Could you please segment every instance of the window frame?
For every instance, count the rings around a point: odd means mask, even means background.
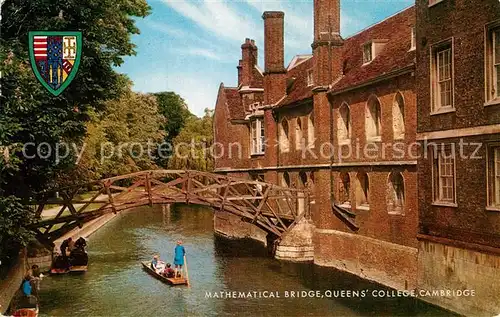
[[[433,205],[445,206],[452,207],[457,207],[457,197],[456,190],[457,192],[456,163],[456,157],[454,148],[454,144],[447,144],[443,146],[443,144],[439,144],[437,148],[432,151],[431,159],[432,169],[432,181]],[[452,179],[452,199],[443,198],[443,187],[442,181],[444,177]],[[443,159],[452,159],[452,175],[443,175],[442,166],[441,164]],[[448,156],[445,158],[444,155]],[[450,154],[448,155],[448,151]]]
[[[382,138],[382,105],[380,101],[377,96],[373,95],[369,97],[369,98],[365,106],[365,139],[369,142],[381,142]],[[378,104],[377,110],[378,109],[376,117],[374,117],[372,111],[372,107],[377,107],[374,103]],[[374,136],[368,133],[371,127],[375,130]]]
[[[410,47],[409,51],[413,51],[416,50],[416,29],[414,25],[411,28],[411,38]]]
[[[404,96],[399,90],[394,96],[392,112],[392,118],[393,138],[396,140],[403,140],[405,139],[406,127],[405,112],[406,104]],[[401,131],[396,131],[395,119],[400,119],[396,117],[395,109],[399,109],[398,110],[401,115],[402,127]],[[402,104],[398,103],[398,98],[400,95]]]
[[[362,57],[363,65],[366,65],[372,62],[374,58],[374,49],[373,40],[362,45],[362,48],[363,52]],[[366,56],[365,54],[368,50],[367,51],[367,47],[369,47],[370,59],[368,60],[367,61]]]
[[[307,70],[307,87],[310,87],[314,85],[314,78],[313,71],[314,70],[311,69]]]
[[[255,117],[250,120],[250,152],[251,156],[261,155],[265,155],[265,126],[263,117]]]
[[[454,38],[450,38],[435,44],[430,47],[430,80],[431,102],[431,115],[452,112],[456,111],[455,106],[455,89],[454,50]],[[439,77],[440,73],[439,60],[439,53],[449,51],[450,57],[449,72],[450,70],[450,78],[445,80],[440,81]],[[450,80],[450,105],[444,106],[441,105],[441,100],[442,92],[439,84]]]
[[[280,130],[279,136],[279,140],[280,152],[285,153],[289,152],[290,150],[290,125],[287,119],[286,118],[282,118],[279,125],[279,132]],[[283,124],[286,123],[286,128],[286,132]]]
[[[485,26],[485,70],[485,106],[494,105],[500,104],[500,86],[499,82],[500,72],[500,59],[498,62],[495,59],[496,37],[498,36],[500,39],[500,19]],[[495,70],[495,61],[497,63],[498,71]]]
[[[388,200],[388,214],[397,215],[405,215],[406,197],[406,192],[405,179],[403,173],[396,170],[389,173],[388,180],[388,184],[390,188],[389,194],[390,196]],[[398,188],[402,191],[398,192],[395,180],[400,178],[401,182],[400,186]],[[400,206],[395,206],[394,202],[399,201],[401,202]],[[398,197],[400,193],[401,197]]]
[[[369,174],[361,171],[357,173],[356,178],[356,186],[357,186],[361,187],[356,189],[356,195],[355,199],[356,199],[355,205],[357,210],[369,210],[370,208],[370,183]],[[360,193],[363,194],[364,198],[365,198],[363,203],[360,202],[360,196],[359,198]],[[360,178],[360,177],[364,176],[364,182],[363,184]]]
[[[339,108],[338,107],[337,128],[337,141],[339,145],[350,144],[351,142],[351,136],[352,131],[351,120],[351,113],[350,108],[347,102],[343,102]],[[341,124],[342,131],[345,132],[345,138],[342,138],[340,135],[341,130],[339,128],[339,124]],[[346,109],[346,114],[345,118],[344,118],[342,109]]]
[[[500,165],[497,165],[497,160],[500,164],[500,142],[496,142],[487,144],[486,152],[486,160],[487,158],[486,167],[486,178],[487,200],[487,204],[486,209],[492,211],[500,211]]]

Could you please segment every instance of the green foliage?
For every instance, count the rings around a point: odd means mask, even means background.
[[[127,90],[119,99],[106,102],[105,111],[99,114],[93,114],[92,119],[87,125],[87,135],[82,145],[84,150],[78,164],[72,172],[59,176],[58,184],[73,184],[77,178],[80,183],[138,171],[156,168],[154,155],[157,144],[163,142],[164,135],[163,126],[166,119],[159,113],[156,98],[148,94],[135,93],[130,90],[131,82],[126,82]]]
[[[173,141],[175,152],[169,161],[168,166],[171,169],[189,169],[203,171],[212,171],[214,167],[214,163],[210,149],[213,143],[213,130],[212,126],[213,122],[213,111],[205,108],[205,114],[203,118],[192,117],[188,118],[184,127]]]
[[[23,227],[26,221],[30,221],[33,216],[32,211],[22,204],[19,199],[13,196],[3,197],[0,196],[0,259],[4,265],[14,259],[21,245],[26,245],[27,241],[32,237],[32,233]]]
[[[153,94],[157,99],[159,108],[162,115],[166,118],[166,122],[164,126],[166,134],[165,142],[171,143],[175,137],[177,137],[184,126],[187,119],[193,116],[189,111],[187,106],[185,102],[182,97],[177,94],[173,92],[161,92]]]
[[[56,175],[62,175],[74,166],[74,161],[69,159],[57,163],[54,153],[46,158],[28,158],[22,154],[23,145],[31,141],[37,145],[45,142],[53,146],[60,142],[80,142],[85,135],[86,123],[94,112],[99,112],[107,100],[115,99],[123,93],[123,80],[112,68],[123,63],[123,56],[135,55],[134,46],[131,42],[131,35],[139,33],[133,18],[146,16],[150,9],[145,0],[92,0],[84,1],[62,0],[6,0],[2,5],[0,49],[0,69],[2,76],[0,83],[2,91],[0,113],[0,216],[2,237],[0,248],[26,242],[27,235],[21,230],[21,224],[31,222],[30,212],[21,206],[20,202],[26,202],[33,193],[59,185],[54,182]],[[82,57],[79,71],[70,86],[56,98],[46,91],[33,75],[29,62],[28,43],[28,31],[82,31],[83,35]],[[34,155],[34,147],[30,147],[26,154]]]

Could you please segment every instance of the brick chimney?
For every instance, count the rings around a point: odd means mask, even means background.
[[[265,11],[262,17],[264,21],[264,58],[265,62],[264,83],[264,104],[271,104],[276,102],[281,99],[286,92],[286,82],[285,78],[286,74],[286,70],[284,66],[284,12],[276,11]]]
[[[274,11],[265,11],[262,17],[264,20],[264,37],[265,71],[267,73],[280,72],[284,72],[284,12]]]
[[[340,35],[340,0],[314,0],[314,41],[312,45],[315,62],[314,72],[315,74],[315,85],[320,86],[326,86],[330,84],[342,75],[342,59],[340,47],[343,45],[343,40]]]
[[[241,47],[242,51],[242,59],[238,67],[239,79],[239,84],[246,86],[251,86],[253,79],[253,69],[257,63],[258,57],[258,49],[256,45],[254,40],[247,38]],[[241,68],[241,76],[240,73],[240,66]]]

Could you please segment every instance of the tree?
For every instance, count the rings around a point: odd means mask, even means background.
[[[73,184],[75,178],[80,178],[80,182],[88,182],[108,177],[156,168],[155,157],[157,144],[163,142],[164,136],[163,128],[166,119],[159,113],[157,102],[155,97],[149,94],[136,93],[131,91],[131,82],[127,80],[124,84],[127,88],[119,99],[108,101],[105,106],[105,111],[99,114],[94,113],[91,120],[87,125],[87,135],[82,144],[83,152],[78,164],[72,172],[59,175],[59,184]]]
[[[173,141],[174,148],[174,152],[167,166],[172,169],[190,169],[202,171],[212,171],[214,167],[214,163],[211,149],[213,142],[213,111],[205,108],[205,115],[201,118],[193,116],[188,118],[184,127]]]
[[[0,145],[5,151],[0,163],[0,201],[1,215],[5,225],[0,232],[0,241],[3,246],[10,241],[17,243],[25,243],[24,235],[17,236],[16,226],[21,218],[28,223],[30,219],[30,211],[21,204],[27,201],[35,192],[55,186],[55,176],[73,168],[75,161],[69,159],[57,161],[53,152],[49,155],[28,157],[36,153],[36,147],[31,147],[23,154],[23,146],[31,142],[38,146],[44,142],[53,147],[60,142],[80,142],[85,133],[87,123],[92,112],[102,110],[105,101],[121,95],[120,77],[112,68],[121,64],[124,56],[135,54],[134,46],[131,42],[131,35],[139,33],[134,21],[134,17],[145,17],[149,12],[150,8],[145,0],[100,0],[78,1],[56,0],[52,1],[40,0],[7,0],[2,5],[0,52],[1,87],[2,91],[0,113]],[[33,76],[28,57],[28,32],[36,30],[65,30],[82,31],[83,35],[82,57],[79,71],[72,83],[61,95],[55,97],[46,92]],[[2,253],[0,259],[8,256]]]
[[[173,92],[162,92],[158,93],[153,94],[157,99],[160,112],[164,116],[166,120],[164,128],[166,133],[165,141],[170,144],[179,133],[184,126],[187,119],[193,116],[189,111],[187,105],[182,97],[177,94]]]

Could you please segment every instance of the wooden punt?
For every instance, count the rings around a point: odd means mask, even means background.
[[[75,273],[83,273],[87,271],[88,270],[88,266],[84,265],[86,266],[71,266],[69,270],[70,272]]]
[[[39,311],[38,307],[34,308],[23,308],[16,310],[13,314],[13,316],[20,317],[38,317]]]
[[[187,285],[188,283],[187,279],[183,277],[179,278],[168,278],[157,273],[151,268],[151,262],[141,262],[143,267],[149,274],[167,284],[175,286],[176,285]]]

